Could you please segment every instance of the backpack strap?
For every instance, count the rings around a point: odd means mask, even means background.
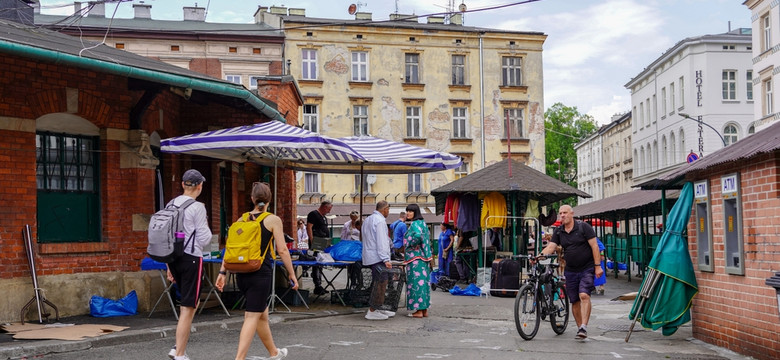
[[[184,211],[197,200],[190,198],[183,203],[179,206],[174,205],[174,199],[167,205],[177,207],[178,214],[177,219],[177,225],[174,231],[176,232],[181,231],[183,232]],[[191,244],[191,252],[194,252],[194,237],[196,233],[197,228],[184,243],[184,248],[186,248],[187,244]]]
[[[272,214],[269,212],[264,212],[259,214],[257,218],[254,220],[261,224],[265,218]],[[273,239],[268,244],[262,255],[263,260],[265,258],[269,250],[273,248]],[[242,215],[242,221],[250,221],[249,219],[250,213],[248,212]],[[262,242],[262,224],[259,231],[260,237],[261,244]],[[275,251],[271,253],[274,260],[276,259],[276,255]]]

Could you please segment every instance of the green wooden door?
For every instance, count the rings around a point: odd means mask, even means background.
[[[53,133],[38,132],[36,139],[37,220],[38,232],[38,241],[44,243],[69,242],[100,242],[100,201],[98,187],[98,137]]]

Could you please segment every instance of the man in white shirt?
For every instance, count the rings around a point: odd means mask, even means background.
[[[183,210],[183,226],[185,235],[184,254],[168,265],[168,279],[176,283],[181,294],[181,307],[176,332],[176,344],[169,352],[169,357],[176,360],[190,360],[186,353],[186,348],[190,333],[192,321],[197,307],[200,290],[200,282],[203,248],[211,242],[212,234],[209,228],[205,206],[202,202],[195,201]],[[191,199],[195,199],[201,194],[205,178],[198,170],[190,169],[185,172],[182,177],[183,194],[172,200],[173,204],[180,205]]]
[[[377,203],[376,209],[363,223],[361,232],[363,238],[362,261],[364,266],[370,266],[372,270],[373,285],[369,302],[370,307],[365,317],[367,320],[385,320],[395,315],[393,311],[377,310],[384,302],[384,297],[388,281],[386,277],[386,273],[383,268],[391,269],[392,265],[390,261],[390,241],[386,219],[389,213],[389,204],[383,200]]]

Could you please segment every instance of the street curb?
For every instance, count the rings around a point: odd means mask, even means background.
[[[145,342],[165,338],[175,339],[176,325],[158,327],[143,329],[127,330],[82,340],[71,341],[55,340],[44,340],[18,345],[0,347],[0,359],[17,359],[28,358],[53,354],[87,350],[93,348],[107,347],[123,344]],[[244,320],[244,316],[232,316],[227,319],[215,321],[209,321],[192,324],[192,333],[200,333],[224,330],[240,330]],[[311,319],[355,314],[357,311],[316,313],[312,315],[295,313],[278,313],[270,315],[269,320],[271,324]]]

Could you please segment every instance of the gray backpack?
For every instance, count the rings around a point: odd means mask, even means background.
[[[183,213],[188,206],[195,202],[195,199],[189,199],[180,206],[175,205],[173,199],[168,203],[165,208],[160,210],[153,215],[150,220],[148,230],[148,245],[147,252],[150,258],[156,261],[166,263],[171,263],[183,255],[186,244],[184,240],[176,238],[176,232],[183,232],[183,222],[184,218]],[[194,232],[187,241],[188,242],[192,240],[195,234]],[[193,242],[191,251],[194,250],[194,242]]]

